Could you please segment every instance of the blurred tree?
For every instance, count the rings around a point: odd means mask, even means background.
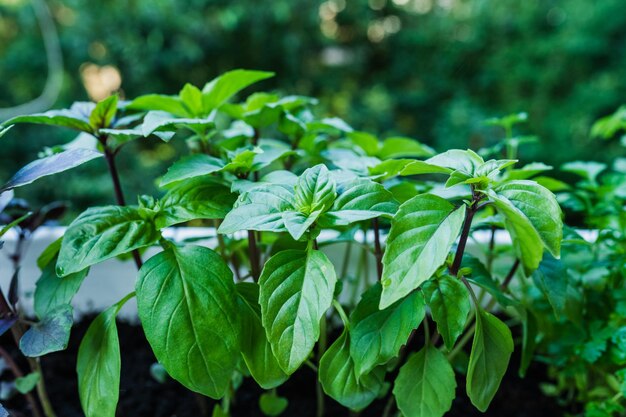
[[[64,84],[56,107],[115,88],[121,82],[121,92],[129,98],[147,92],[174,93],[187,81],[198,85],[226,70],[239,67],[277,71],[278,76],[261,87],[320,97],[324,110],[344,118],[356,127],[386,134],[411,135],[437,148],[486,146],[498,140],[503,132],[483,124],[485,118],[521,111],[529,112],[529,121],[523,128],[542,139],[521,157],[556,164],[572,159],[606,159],[616,143],[588,143],[591,121],[616,109],[626,98],[626,15],[623,11],[623,0],[524,0],[324,0],[276,0],[260,3],[256,0],[115,0],[86,2],[82,0],[48,0],[60,36],[65,65]],[[0,108],[15,106],[40,95],[47,77],[47,62],[42,35],[29,0],[0,0]],[[20,127],[4,139],[0,178],[6,178],[44,146],[67,140],[72,136],[52,137],[33,127]],[[145,173],[127,185],[129,192],[150,191],[150,179],[163,172],[164,166],[174,153],[170,145],[144,145],[142,158],[126,161],[126,170]],[[29,191],[39,199],[61,198],[72,190],[44,190],[50,183]],[[94,166],[86,173],[107,187],[100,175],[103,167]],[[104,199],[108,191],[89,186],[93,199]],[[76,179],[68,179],[74,187],[86,187]]]

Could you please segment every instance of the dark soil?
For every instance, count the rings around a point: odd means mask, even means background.
[[[162,384],[152,378],[149,370],[155,359],[139,326],[118,322],[118,326],[122,357],[121,390],[117,416],[122,417],[202,417],[201,403],[211,411],[213,400],[200,398],[171,379]],[[481,413],[474,408],[465,394],[465,381],[458,377],[457,397],[448,416],[457,417],[489,416],[496,417],[556,417],[565,414],[555,401],[542,395],[538,387],[545,379],[545,371],[540,364],[534,363],[523,380],[517,376],[519,352],[515,352],[507,374],[487,413]],[[58,417],[83,417],[79,403],[75,368],[77,351],[81,340],[92,318],[91,317],[74,326],[68,350],[43,357],[42,365],[50,396]],[[288,398],[289,406],[283,417],[314,417],[316,408],[315,401],[315,374],[307,368],[303,368],[282,386],[278,388],[278,394]],[[263,417],[258,407],[258,399],[262,391],[251,379],[247,379],[238,391],[232,413],[232,417]],[[3,405],[16,417],[31,417],[22,396],[18,396]],[[330,417],[348,417],[351,413],[328,398],[326,415]],[[386,401],[380,399],[358,416],[362,417],[380,417]],[[10,335],[6,334],[0,339],[2,346],[15,353]]]

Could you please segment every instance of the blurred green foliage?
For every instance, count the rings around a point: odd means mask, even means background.
[[[496,143],[504,135],[500,128],[483,124],[486,118],[524,111],[530,116],[522,132],[539,136],[540,141],[523,152],[522,160],[538,160],[557,166],[565,161],[579,159],[608,160],[620,145],[615,141],[589,141],[591,122],[617,108],[626,98],[626,19],[623,0],[523,0],[274,0],[266,3],[255,0],[110,0],[106,1],[48,0],[59,32],[64,59],[63,89],[55,107],[63,107],[75,100],[89,99],[81,77],[89,67],[97,72],[108,64],[120,70],[122,94],[129,98],[149,92],[174,93],[187,81],[198,85],[231,68],[246,68],[276,71],[277,77],[261,84],[260,88],[319,97],[326,112],[341,117],[358,129],[415,137],[439,150],[454,147],[478,148]],[[47,67],[41,32],[29,0],[0,0],[0,108],[15,106],[40,95],[46,81]],[[39,202],[82,196],[76,204],[109,203],[110,187],[104,166],[94,162],[75,174],[56,177],[28,189],[29,196]],[[6,179],[43,148],[72,139],[71,133],[54,136],[41,128],[20,126],[3,138],[0,177]],[[142,144],[143,152],[120,162],[128,195],[146,192],[182,144],[155,144]]]

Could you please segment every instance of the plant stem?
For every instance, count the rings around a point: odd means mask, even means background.
[[[382,258],[383,255],[381,246],[380,237],[380,227],[378,218],[374,218],[372,222],[374,233],[375,252],[377,270],[379,282],[381,280],[383,271]]]
[[[501,285],[501,289],[506,289],[514,277],[516,272],[519,267],[520,263],[520,259],[516,259],[509,272]]]
[[[326,350],[327,346],[327,319],[325,314],[321,319],[320,326],[320,336],[318,344],[317,359],[318,367],[322,357]],[[324,417],[325,413],[325,398],[323,390],[320,382],[318,377],[316,384],[316,402],[317,408],[316,417]]]
[[[456,355],[462,351],[465,346],[472,338],[474,334],[476,326],[475,321],[472,325],[463,336],[448,355],[448,360],[451,361]]]
[[[475,213],[475,209],[471,206],[467,208],[466,215],[463,226],[459,242],[455,256],[452,265],[449,270],[450,274],[456,277],[457,276],[461,266],[462,259],[470,232],[471,228],[471,224]]]
[[[256,238],[254,231],[250,230],[248,232],[248,244],[250,261],[251,269],[251,274],[255,282],[258,281],[260,274],[259,257],[259,253],[257,245]]]
[[[487,264],[486,266],[489,273],[491,273],[495,254],[494,255],[495,245],[495,240],[496,230],[497,230],[496,226],[491,226],[491,231],[489,244],[487,256]]]
[[[126,204],[118,172],[115,161],[115,153],[108,149],[105,144],[105,150],[104,154],[112,181],[114,189],[115,195],[118,205],[125,206]],[[138,270],[142,267],[143,263],[140,255],[138,250],[133,250],[132,255]]]

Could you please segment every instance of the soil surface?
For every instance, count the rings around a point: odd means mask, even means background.
[[[172,379],[162,384],[153,379],[149,370],[155,359],[139,326],[118,322],[118,326],[122,357],[121,389],[117,417],[201,417],[212,413],[203,414],[202,408],[212,409],[213,401],[205,398],[199,398]],[[557,404],[555,399],[543,396],[539,388],[539,383],[546,381],[545,371],[540,364],[534,362],[523,380],[518,375],[519,352],[515,351],[509,369],[496,396],[487,412],[483,414],[474,408],[465,394],[465,381],[457,374],[457,396],[447,417],[471,417],[475,416],[500,417],[561,417],[565,412]],[[84,417],[79,404],[75,366],[79,344],[93,317],[89,317],[74,327],[68,350],[43,357],[42,365],[51,400],[58,417]],[[289,406],[281,417],[315,417],[315,374],[306,367],[295,374],[282,386],[277,389],[278,394],[289,399]],[[263,391],[250,379],[246,379],[236,394],[236,400],[231,413],[232,417],[263,417],[258,406],[258,400]],[[11,412],[12,417],[31,417],[22,395],[3,403]],[[356,416],[332,400],[327,398],[326,417],[349,417]],[[377,401],[358,417],[381,417],[387,399]],[[0,339],[2,346],[16,354],[9,334],[5,334]],[[6,370],[3,378],[9,378]]]

